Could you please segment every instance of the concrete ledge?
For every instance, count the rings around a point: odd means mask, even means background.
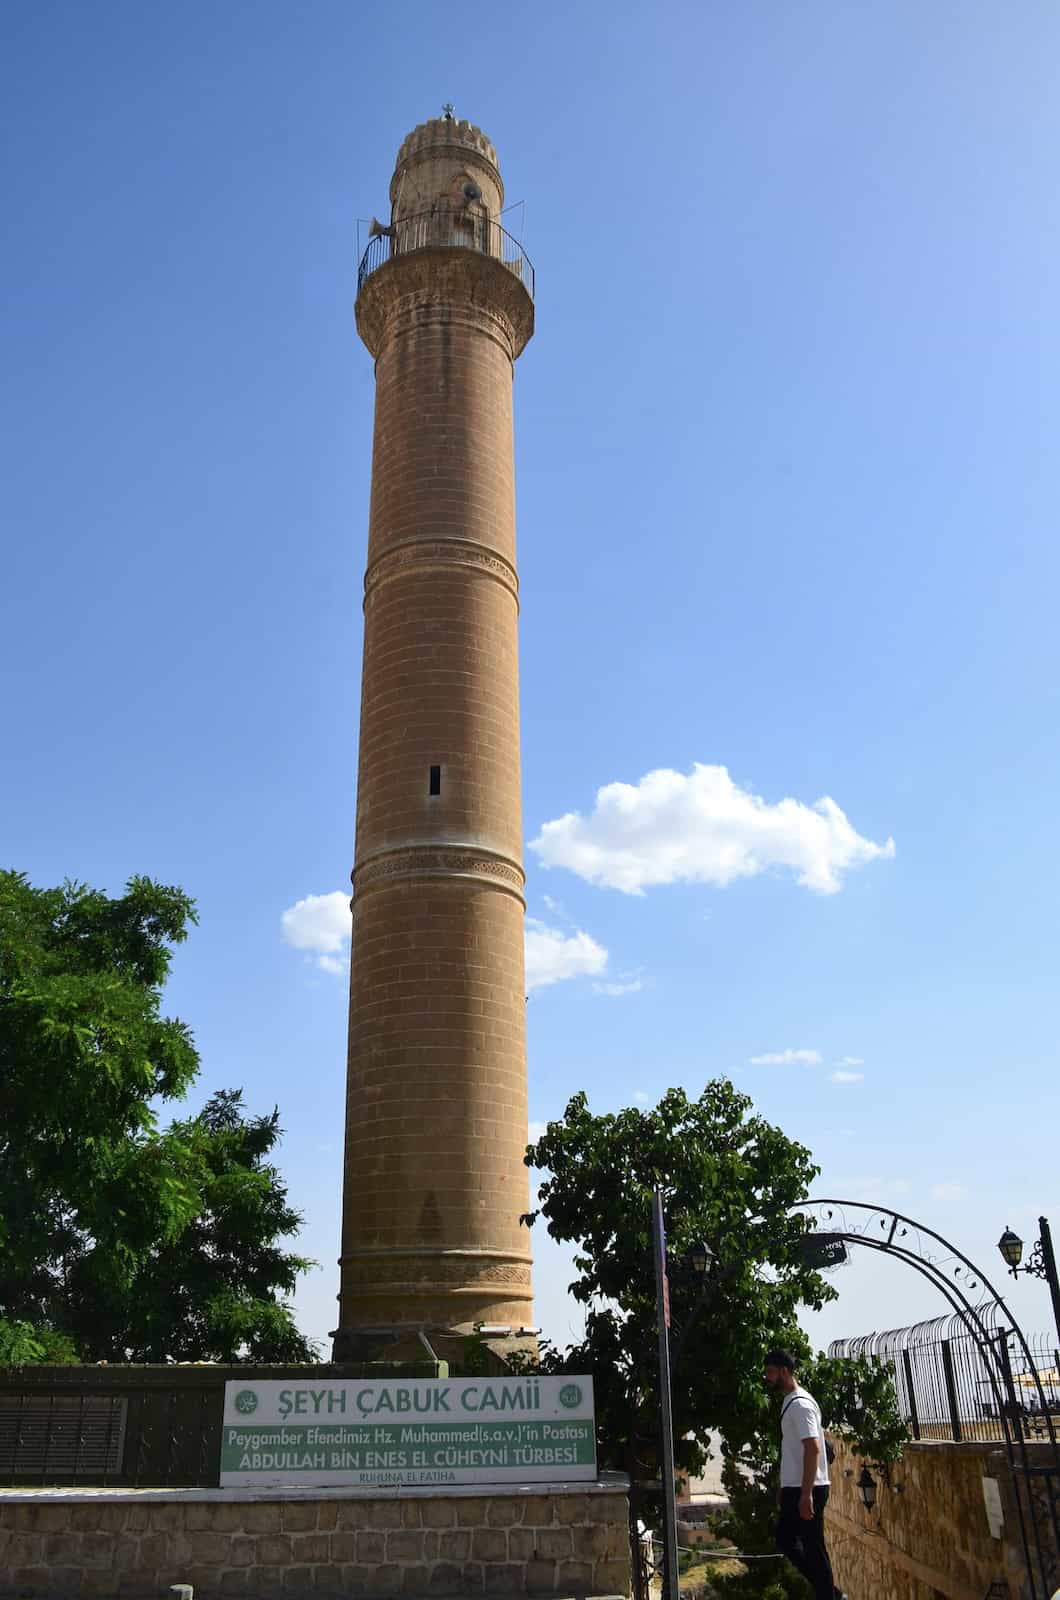
[[[417,1486],[373,1485],[333,1487],[294,1485],[265,1488],[226,1488],[180,1487],[173,1488],[89,1487],[28,1487],[0,1488],[0,1510],[6,1504],[109,1503],[220,1503],[229,1504],[352,1500],[381,1501],[415,1499],[503,1499],[507,1497],[628,1494],[629,1478],[617,1473],[586,1481],[488,1485],[433,1485]]]

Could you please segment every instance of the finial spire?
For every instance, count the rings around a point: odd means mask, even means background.
[[[443,106],[443,115],[446,120],[453,120],[455,116],[455,106],[450,102],[446,102]]]

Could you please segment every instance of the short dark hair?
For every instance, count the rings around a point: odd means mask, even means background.
[[[793,1372],[796,1366],[795,1358],[789,1350],[782,1348],[776,1348],[769,1351],[765,1356],[763,1365],[786,1369]]]

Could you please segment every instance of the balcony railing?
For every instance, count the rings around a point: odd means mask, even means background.
[[[499,223],[480,215],[472,215],[466,209],[438,209],[402,218],[387,231],[371,238],[361,260],[358,275],[358,293],[368,277],[391,258],[427,248],[459,248],[477,251],[497,259],[521,281],[533,299],[534,293],[534,269],[523,248]]]

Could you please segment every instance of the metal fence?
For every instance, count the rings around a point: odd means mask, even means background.
[[[909,1327],[834,1341],[829,1348],[830,1357],[864,1357],[891,1370],[903,1416],[915,1440],[1005,1440],[1005,1420],[1015,1440],[1048,1439],[1051,1427],[1060,1432],[1060,1352],[1045,1334],[1028,1337],[1030,1364],[1015,1343],[1007,1345],[1012,1377],[1011,1394],[998,1389],[995,1364],[987,1365],[964,1317],[960,1313]],[[978,1307],[978,1313],[990,1334],[1003,1339],[994,1302]]]
[[[225,1385],[228,1380],[245,1380],[250,1369],[257,1380],[326,1381],[379,1376],[372,1364],[258,1367],[195,1364],[170,1366],[89,1366],[0,1369],[0,1487],[212,1487],[219,1483]],[[436,1377],[439,1369],[436,1363],[409,1363],[388,1368],[389,1373],[410,1378]]]
[[[371,238],[361,259],[358,275],[358,294],[367,277],[392,258],[428,248],[458,248],[472,250],[495,258],[520,280],[532,298],[534,294],[534,269],[522,246],[497,222],[468,208],[437,207],[433,210],[404,217]]]

